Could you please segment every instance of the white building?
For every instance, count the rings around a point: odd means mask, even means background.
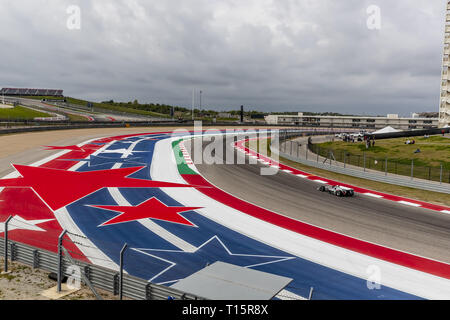
[[[265,117],[267,124],[288,125],[313,126],[322,127],[351,127],[356,128],[379,129],[389,126],[399,130],[436,128],[438,125],[438,118],[401,118],[396,114],[390,114],[385,117],[363,116],[313,116],[303,115],[303,113],[299,113],[296,115],[269,115]]]
[[[445,28],[444,46],[442,75],[441,88],[440,102],[439,111],[439,127],[443,127],[450,124],[450,73],[449,69],[450,63],[450,0],[447,3],[447,8]]]

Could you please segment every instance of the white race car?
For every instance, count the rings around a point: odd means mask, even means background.
[[[327,185],[323,185],[319,187],[318,190],[322,192],[327,192],[334,195],[341,197],[349,197],[354,196],[354,190],[351,188],[346,187],[337,185],[335,186]]]

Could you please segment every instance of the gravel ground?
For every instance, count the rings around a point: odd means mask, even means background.
[[[0,274],[0,300],[50,300],[50,299],[40,294],[46,290],[56,286],[56,282],[48,278],[49,272],[38,269],[34,269],[26,265],[9,261],[8,270],[12,273],[4,274]],[[61,298],[60,300],[95,300],[96,298],[89,288],[83,285],[80,290]],[[104,300],[118,300],[118,297],[102,290],[97,290],[97,293],[101,295]],[[1,266],[0,271],[4,271],[4,258],[0,259]]]

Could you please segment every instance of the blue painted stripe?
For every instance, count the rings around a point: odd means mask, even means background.
[[[244,266],[263,264],[251,268],[292,278],[293,282],[285,289],[302,296],[308,296],[310,287],[314,287],[314,299],[418,299],[418,297],[384,286],[379,290],[368,290],[366,280],[358,278],[301,258],[296,257],[229,229],[194,212],[188,212],[180,214],[198,227],[192,227],[156,220],[152,220],[168,231],[194,246],[202,248],[193,253],[182,252],[176,247],[137,222],[131,222],[101,227],[97,227],[119,213],[86,206],[87,205],[116,205],[108,191],[103,189],[67,207],[73,220],[87,237],[105,254],[114,262],[119,263],[119,252],[125,242],[132,248],[140,248],[142,251],[128,250],[125,256],[125,268],[129,274],[146,279],[154,278],[153,282],[171,284],[176,280],[187,276],[218,260]],[[120,192],[133,206],[154,197],[169,206],[180,206],[182,205],[158,188],[121,188]],[[156,141],[146,140],[137,145],[136,150],[149,152],[145,158],[148,167],[132,175],[136,178],[151,179],[149,170]],[[85,165],[79,171],[94,169]],[[121,149],[113,145],[111,150]],[[168,261],[176,263],[173,267]],[[123,167],[132,166],[124,163]],[[113,165],[107,164],[109,168]]]

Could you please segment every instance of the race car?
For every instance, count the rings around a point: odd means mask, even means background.
[[[349,197],[354,196],[354,190],[351,188],[346,187],[337,185],[335,186],[327,185],[323,185],[319,187],[318,190],[322,192],[328,192],[331,194],[341,197]]]

